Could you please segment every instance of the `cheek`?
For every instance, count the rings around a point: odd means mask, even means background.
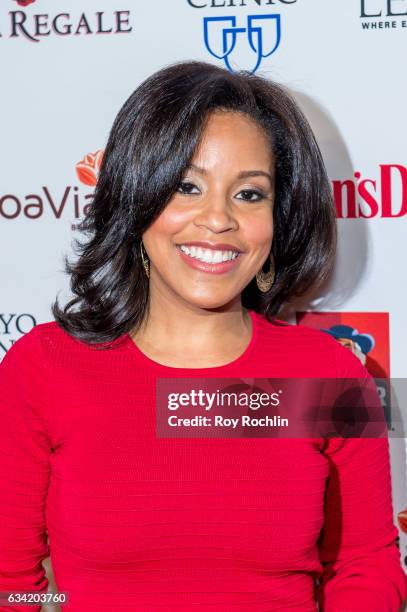
[[[192,218],[192,211],[186,209],[182,210],[173,206],[168,205],[161,214],[150,227],[147,232],[151,235],[155,234],[163,236],[169,236],[174,235],[181,231],[184,227]]]
[[[272,214],[269,213],[261,215],[257,218],[253,218],[245,224],[245,237],[251,244],[260,246],[270,242],[273,237],[273,219]]]

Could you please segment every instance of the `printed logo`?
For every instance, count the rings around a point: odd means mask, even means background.
[[[320,330],[330,335],[357,356],[376,382],[383,407],[388,427],[391,428],[390,376],[389,313],[331,312],[298,312],[296,318],[298,324]]]
[[[79,179],[82,183],[88,186],[94,186],[96,185],[103,158],[103,150],[98,149],[95,153],[87,154],[80,162],[76,164],[76,172]]]
[[[23,217],[27,219],[38,219],[44,216],[49,216],[58,220],[67,214],[77,222],[87,214],[89,205],[93,198],[93,191],[89,193],[89,189],[84,189],[83,185],[88,188],[96,185],[103,158],[103,150],[99,149],[92,153],[85,155],[82,160],[75,164],[75,173],[81,184],[80,186],[74,184],[67,185],[56,191],[44,184],[36,193],[32,192],[26,195],[11,193],[0,195],[0,218],[11,220]],[[72,225],[72,230],[77,226]]]
[[[231,64],[232,56],[237,46],[238,40],[244,39],[247,47],[254,54],[253,67],[249,72],[253,75],[259,68],[263,59],[269,57],[278,49],[281,39],[281,19],[279,14],[271,14],[267,15],[248,15],[246,27],[238,27],[236,16],[220,17],[205,17],[203,21],[205,45],[210,54],[219,60],[223,60],[228,70],[234,72]]]
[[[379,169],[379,178],[362,178],[361,172],[355,172],[353,177],[343,180],[332,180],[334,199],[338,218],[363,218],[368,219],[377,217],[388,218],[399,218],[407,215],[407,167],[399,164],[380,164]]]
[[[24,38],[32,42],[37,43],[52,36],[69,36],[106,34],[120,34],[133,32],[130,23],[130,10],[100,11],[92,13],[86,13],[73,9],[72,12],[60,11],[55,14],[43,13],[33,13],[29,10],[12,10],[4,17],[6,25],[8,38]],[[37,0],[12,0],[14,6],[27,8]],[[4,35],[4,29],[0,33],[0,39]],[[0,16],[0,24],[4,16]]]
[[[189,6],[196,9],[213,8],[228,8],[232,7],[234,8],[248,7],[256,8],[252,5],[256,4],[259,7],[275,5],[278,3],[284,5],[295,4],[298,0],[186,0]]]
[[[36,317],[29,313],[0,313],[0,362],[6,353],[21,335],[28,333],[37,323]]]
[[[35,2],[37,0],[15,0],[19,6],[25,7]]]
[[[362,29],[367,30],[385,30],[401,28],[407,28],[407,0],[360,0],[360,16]]]

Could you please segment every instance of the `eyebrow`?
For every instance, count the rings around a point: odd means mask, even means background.
[[[238,178],[241,179],[258,176],[263,176],[269,179],[271,184],[273,182],[273,178],[271,174],[267,172],[260,170],[252,170],[248,171],[243,171],[239,173]],[[187,169],[191,169],[203,175],[208,175],[207,171],[203,168],[191,163],[187,167]]]

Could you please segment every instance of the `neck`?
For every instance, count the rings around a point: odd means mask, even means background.
[[[214,308],[204,308],[182,300],[178,296],[164,295],[158,291],[150,290],[148,314],[138,329],[131,335],[134,342],[147,356],[163,364],[178,367],[215,367],[232,361],[241,355],[249,343],[252,335],[251,320],[248,311],[242,306],[240,295],[228,304]]]

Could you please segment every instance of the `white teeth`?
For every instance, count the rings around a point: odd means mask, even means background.
[[[238,255],[238,253],[231,250],[227,251],[221,250],[206,249],[199,247],[192,246],[188,247],[180,244],[180,249],[186,254],[193,258],[195,258],[206,263],[219,263],[235,259]]]

